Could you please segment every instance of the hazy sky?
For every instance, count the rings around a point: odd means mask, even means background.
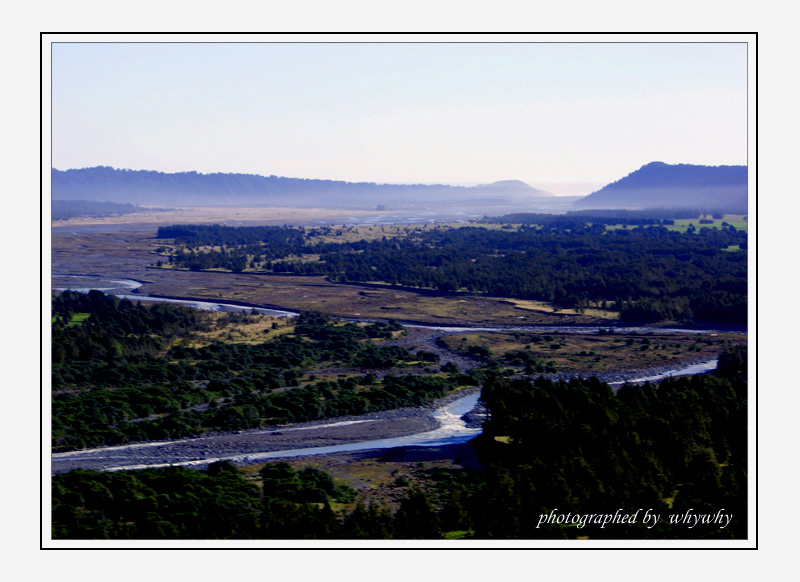
[[[536,185],[563,182],[608,183],[651,161],[716,165],[747,163],[747,45],[742,43],[150,43],[56,43],[52,45],[52,166],[61,169],[97,166],[165,171],[234,172],[354,181],[470,183],[517,179]]]

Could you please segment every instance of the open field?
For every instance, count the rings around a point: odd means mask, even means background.
[[[507,301],[513,304],[517,309],[535,312],[555,314],[558,313],[569,315],[585,315],[599,319],[611,321],[619,320],[619,314],[618,312],[596,308],[585,308],[582,314],[575,310],[571,309],[559,309],[553,305],[543,301],[508,299]]]
[[[700,218],[688,219],[675,219],[673,225],[668,225],[663,228],[670,230],[685,233],[691,224],[695,229],[699,230],[705,227],[715,229],[722,228],[723,221],[728,225],[733,226],[738,230],[748,231],[748,223],[745,215],[725,214],[722,219],[714,219],[709,216],[703,220],[712,221],[707,224],[700,224]],[[612,225],[605,228],[608,230],[613,230],[625,228],[631,229],[636,227],[632,226]]]
[[[80,324],[90,317],[90,313],[76,313],[71,316],[69,323],[67,325],[70,327],[75,326]],[[51,323],[55,323],[55,317],[51,318]]]
[[[744,215],[737,215],[727,214],[721,219],[714,219],[709,217],[705,220],[711,220],[712,224],[701,224],[698,219],[687,219],[675,220],[675,225],[665,227],[671,230],[676,230],[681,232],[685,232],[691,223],[698,230],[703,227],[714,228],[721,228],[723,221],[739,230],[747,230],[748,224]]]

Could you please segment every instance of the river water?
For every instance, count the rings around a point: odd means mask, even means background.
[[[639,377],[625,381],[609,382],[610,386],[620,386],[625,383],[640,383],[658,381],[670,377],[689,375],[703,374],[715,370],[719,359],[715,358],[710,360],[668,370],[658,374]]]
[[[241,464],[253,464],[269,459],[288,458],[370,450],[379,450],[400,447],[433,447],[465,443],[480,434],[481,428],[468,428],[461,417],[475,407],[479,398],[479,393],[474,393],[455,400],[434,411],[433,415],[440,423],[439,427],[431,431],[400,437],[367,441],[331,446],[229,455],[179,462],[156,464],[124,465],[103,469],[108,471],[175,466],[204,466],[218,461],[225,460]],[[62,456],[67,456],[71,453],[63,453]]]
[[[141,282],[130,279],[115,279],[98,276],[82,275],[53,275],[53,291],[64,291],[69,290],[83,293],[87,293],[92,290],[96,290],[115,295],[117,297],[134,301],[163,302],[177,304],[208,311],[229,312],[251,312],[255,310],[258,314],[281,317],[295,317],[299,313],[290,311],[238,305],[226,303],[156,297],[132,294],[130,292],[142,286]]]

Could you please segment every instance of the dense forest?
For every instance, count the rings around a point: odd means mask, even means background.
[[[486,488],[478,494],[484,519],[477,527],[477,536],[548,537],[556,531],[543,532],[537,516],[551,512],[580,514],[613,513],[618,509],[645,509],[663,517],[651,530],[641,524],[603,528],[597,525],[558,527],[560,535],[612,538],[744,537],[747,523],[747,409],[746,348],[739,346],[722,354],[717,375],[665,379],[659,385],[625,386],[615,395],[608,386],[594,379],[555,382],[544,379],[496,380],[483,385],[482,398],[491,414],[476,445],[484,462]],[[685,514],[689,509],[697,513],[714,513],[722,509],[734,515],[730,528],[720,529],[718,524],[689,528],[669,523],[669,515]]]
[[[667,227],[664,218],[651,218],[653,224],[646,226],[607,228],[606,224],[620,219],[572,214],[553,219],[551,215],[529,215],[531,221],[515,229],[472,227],[409,230],[407,236],[345,242],[320,242],[327,229],[302,230],[283,227],[172,226],[159,229],[158,238],[173,239],[176,246],[167,253],[170,266],[194,270],[221,268],[237,272],[245,271],[305,274],[323,274],[338,282],[384,282],[392,285],[450,292],[465,292],[551,302],[560,308],[582,310],[592,306],[618,310],[624,322],[705,321],[745,324],[747,317],[747,233],[725,222],[720,229],[691,225],[684,233]],[[643,222],[644,216],[634,216],[622,219]]]
[[[193,346],[180,341],[212,327],[207,314],[187,307],[164,304],[148,306],[92,291],[87,294],[67,291],[53,298],[52,440],[54,450],[61,451],[129,442],[192,436],[211,430],[235,430],[343,416],[424,404],[447,394],[459,386],[477,384],[476,378],[461,374],[454,367],[442,366],[445,375],[402,374],[403,368],[439,370],[437,355],[423,350],[412,352],[402,347],[377,345],[373,340],[386,339],[403,328],[394,322],[363,325],[335,322],[322,314],[308,313],[299,316],[293,331],[255,345],[216,340]],[[327,367],[350,368],[361,373],[332,380],[311,377],[307,371]],[[216,327],[248,320],[247,314],[229,314]],[[376,371],[393,372],[378,378]]]
[[[107,473],[77,470],[53,477],[53,537],[57,539],[107,538],[136,539],[438,539],[456,531],[459,537],[486,539],[730,539],[747,537],[747,414],[746,349],[739,347],[722,354],[716,375],[674,378],[655,385],[625,386],[615,395],[609,386],[594,379],[557,382],[540,379],[488,378],[482,396],[490,416],[474,446],[482,468],[475,471],[430,471],[424,488],[409,487],[398,508],[356,503],[353,490],[315,469],[296,470],[285,463],[266,464],[259,474],[260,487],[229,462],[219,462],[202,471],[176,467]],[[634,523],[601,526],[585,516],[620,512],[639,516]],[[724,522],[702,524],[680,519],[687,514],[720,515],[728,516]],[[543,522],[543,516],[570,513],[584,518],[572,523]],[[661,516],[656,525],[643,523],[645,511]]]

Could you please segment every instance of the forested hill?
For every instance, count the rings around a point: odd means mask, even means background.
[[[53,200],[51,204],[52,220],[66,220],[77,217],[98,217],[128,214],[142,211],[144,208],[135,205],[110,202],[101,202],[86,200]]]
[[[683,164],[671,165],[660,162],[652,162],[576,202],[574,206],[582,208],[674,208],[685,207],[709,210],[722,210],[733,213],[747,213],[748,166],[707,166]]]
[[[449,203],[466,203],[498,204],[552,196],[521,182],[512,180],[471,187],[443,185],[408,184],[380,184],[368,182],[351,182],[227,173],[202,174],[197,172],[165,173],[153,171],[116,169],[109,167],[62,170],[52,169],[52,191],[54,200],[92,200],[141,204],[161,204],[209,206],[240,205],[291,205],[297,207],[349,207],[375,208],[379,205],[395,205]]]

